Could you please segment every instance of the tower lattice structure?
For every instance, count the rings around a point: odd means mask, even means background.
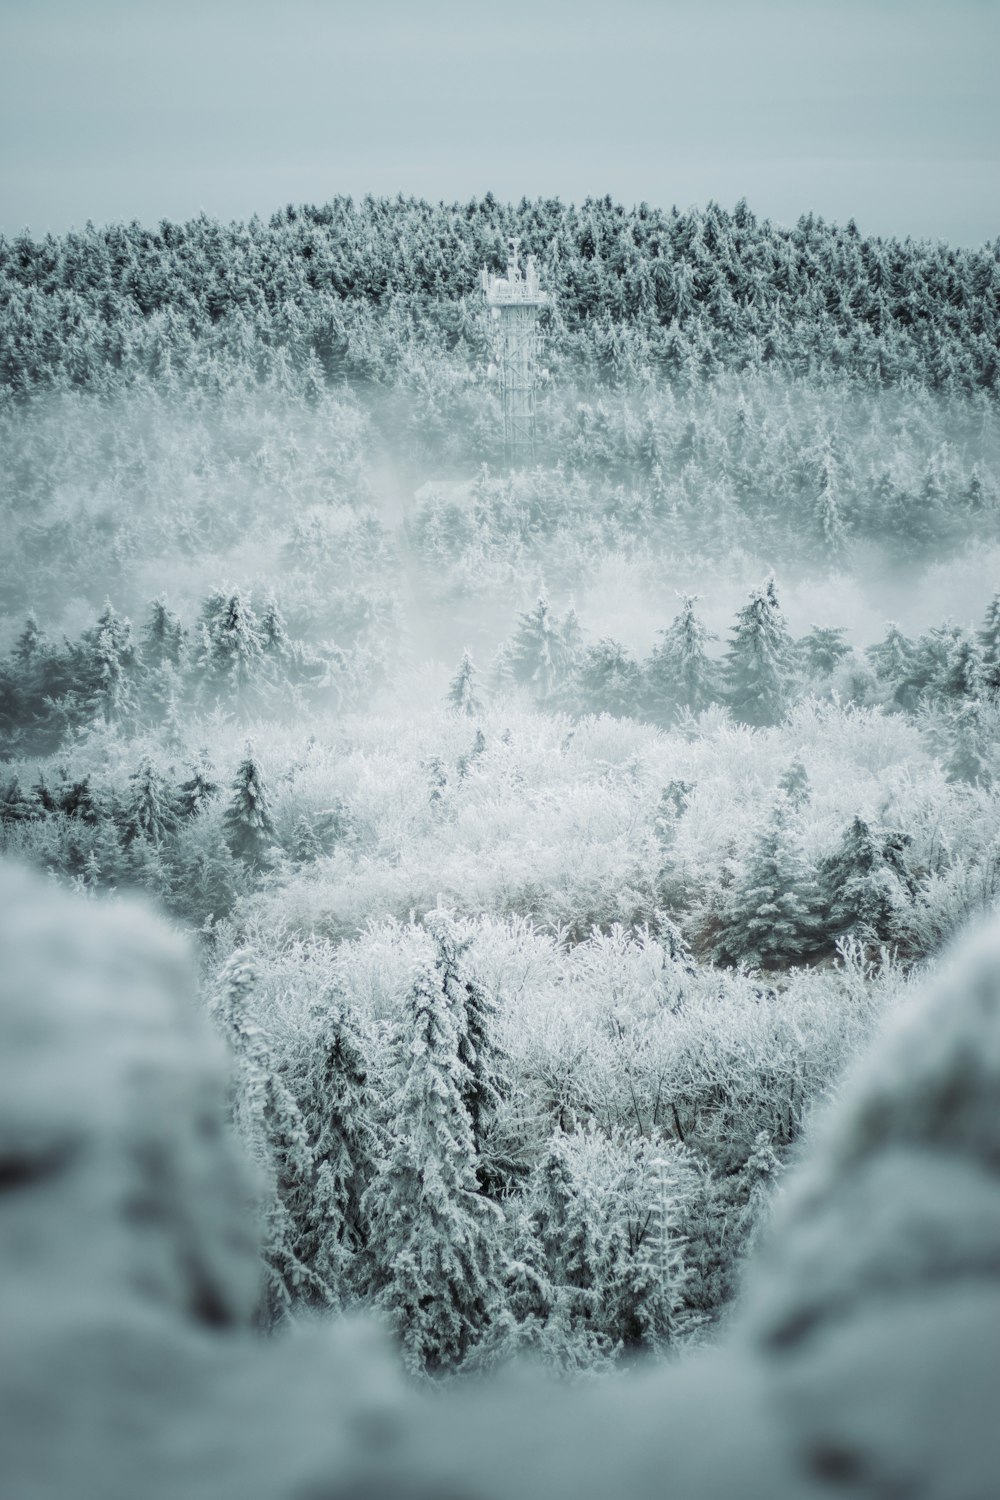
[[[519,263],[519,239],[512,238],[510,244],[506,276],[494,276],[484,267],[481,273],[483,294],[491,311],[493,352],[499,375],[503,409],[505,454],[510,463],[529,462],[534,453],[535,431],[535,399],[539,341],[538,316],[540,308],[548,302],[548,295],[540,288],[534,255],[527,256],[523,275]]]

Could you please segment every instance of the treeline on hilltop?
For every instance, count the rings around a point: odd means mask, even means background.
[[[160,383],[184,378],[216,385],[289,366],[315,385],[346,380],[362,388],[425,380],[429,360],[470,373],[484,362],[477,279],[482,263],[499,270],[507,261],[507,236],[520,236],[524,253],[535,253],[552,302],[545,318],[548,362],[556,375],[614,385],[655,374],[694,382],[725,369],[764,369],[825,380],[842,374],[881,385],[910,381],[938,391],[996,391],[1000,340],[1000,271],[997,242],[978,250],[862,236],[852,222],[840,227],[808,214],[789,229],[756,218],[743,201],[730,213],[713,203],[681,214],[590,199],[577,208],[554,199],[505,206],[489,196],[464,205],[367,198],[289,209],[264,221],[224,225],[203,215],[186,223],[112,225],[34,239],[26,233],[0,240],[0,386],[16,397],[83,386],[111,393],[141,376]]]

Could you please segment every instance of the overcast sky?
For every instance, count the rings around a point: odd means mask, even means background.
[[[624,0],[485,4],[447,0],[240,0],[0,0],[0,230],[60,231],[88,220],[184,218],[201,210],[225,218],[265,215],[288,202],[320,202],[338,193],[410,194],[459,201],[491,190],[500,198],[603,195],[667,207],[748,199],[755,212],[789,223],[809,209],[873,233],[938,237],[969,246],[1000,235],[1000,0]]]

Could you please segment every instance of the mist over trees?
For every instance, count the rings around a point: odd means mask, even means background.
[[[774,1188],[810,1136],[814,1111],[945,943],[1000,895],[1000,593],[974,621],[966,598],[949,599],[950,615],[863,639],[840,616],[790,624],[784,578],[848,579],[861,568],[920,590],[936,563],[988,551],[998,540],[1000,250],[875,240],[808,215],[788,230],[756,219],[745,203],[678,214],[602,201],[500,204],[488,197],[464,206],[346,198],[232,226],[206,219],[0,240],[0,440],[5,456],[0,636],[0,849],[90,901],[137,887],[152,897],[197,948],[202,1007],[232,1055],[228,1124],[258,1172],[256,1324],[268,1330],[361,1309],[383,1320],[413,1381],[442,1383],[526,1354],[574,1380],[714,1340],[767,1223]],[[549,297],[534,462],[504,465],[498,391],[487,371],[478,267],[503,264],[509,234],[535,255]],[[637,587],[622,634],[600,596],[615,566]]]

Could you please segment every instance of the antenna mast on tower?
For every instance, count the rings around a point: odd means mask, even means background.
[[[534,255],[528,255],[523,276],[519,264],[519,238],[511,238],[505,277],[494,276],[484,267],[481,273],[483,295],[491,310],[493,352],[499,371],[504,421],[505,456],[511,464],[529,462],[533,458],[535,434],[535,387],[539,338],[537,323],[539,309],[550,299],[540,288]]]

